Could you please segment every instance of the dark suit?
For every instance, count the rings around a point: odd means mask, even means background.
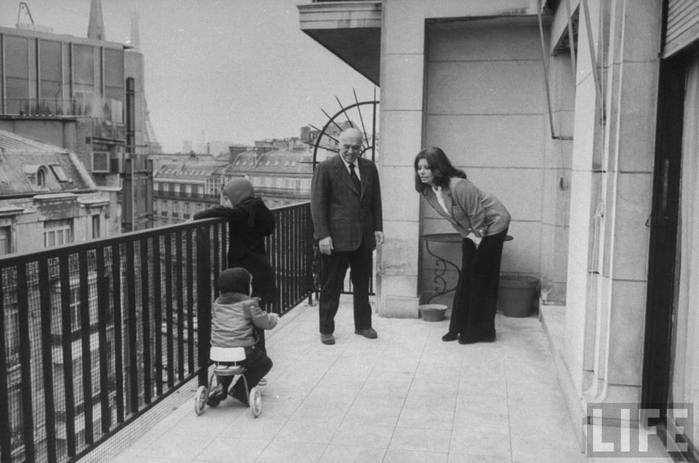
[[[338,154],[318,164],[314,173],[311,195],[311,211],[314,227],[314,239],[319,240],[331,236],[334,250],[330,255],[321,255],[321,292],[319,301],[320,333],[331,335],[334,331],[334,317],[337,311],[345,273],[349,265],[354,291],[354,308],[355,330],[371,329],[371,309],[368,298],[369,280],[371,276],[372,252],[376,246],[374,231],[382,231],[382,209],[378,173],[374,164],[366,159],[358,158],[356,163],[361,181],[360,190],[355,186],[345,165]]]

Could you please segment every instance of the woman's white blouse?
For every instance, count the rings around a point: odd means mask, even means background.
[[[442,194],[442,187],[438,186],[432,186],[432,188],[438,201],[438,202],[442,208],[445,212],[447,214],[451,216],[451,212],[447,207]]]

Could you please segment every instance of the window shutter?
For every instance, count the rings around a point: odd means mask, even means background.
[[[679,51],[699,38],[699,3],[695,0],[669,0],[668,5],[666,30],[663,57],[668,57]]]

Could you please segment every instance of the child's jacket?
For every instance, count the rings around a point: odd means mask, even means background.
[[[218,347],[245,347],[254,345],[257,340],[254,335],[253,326],[262,329],[270,329],[277,325],[277,319],[259,307],[259,298],[252,298],[242,293],[223,293],[215,300],[213,305],[211,339],[211,345]]]

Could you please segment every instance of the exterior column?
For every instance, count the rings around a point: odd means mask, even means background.
[[[418,317],[418,262],[420,233],[419,196],[414,190],[412,161],[422,145],[422,127],[424,52],[424,19],[422,2],[418,0],[386,0],[383,4],[381,67],[381,145],[379,165],[382,190],[385,242],[378,255],[377,271],[379,314],[388,317]]]
[[[639,402],[643,359],[643,330],[646,310],[647,270],[650,229],[645,226],[651,208],[659,59],[658,54],[661,30],[661,5],[653,0],[588,0],[591,31],[587,26],[582,3],[579,12],[574,144],[572,164],[570,223],[571,236],[568,254],[567,303],[563,355],[571,381],[570,399],[578,404],[572,408],[574,423],[583,423],[590,403]],[[595,84],[593,72],[597,72],[599,91]],[[588,39],[591,34],[593,57]]]
[[[652,180],[655,144],[659,60],[658,55],[661,30],[661,6],[653,0],[621,0],[612,3],[609,40],[607,126],[602,156],[601,193],[597,206],[603,213],[603,236],[600,235],[598,285],[596,297],[598,301],[591,385],[584,395],[591,402],[639,402],[641,390],[650,229],[645,224],[652,209]]]

